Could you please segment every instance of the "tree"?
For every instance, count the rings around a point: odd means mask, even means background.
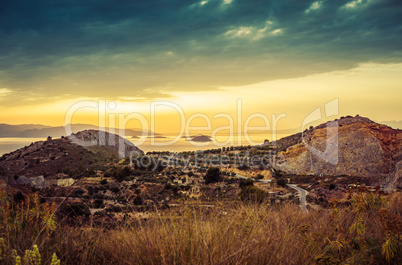
[[[287,184],[287,180],[284,178],[278,178],[277,181],[277,185],[281,186],[285,186]]]
[[[261,174],[259,174],[254,178],[259,180],[264,178],[265,177]]]
[[[210,167],[207,171],[207,172],[204,178],[206,183],[207,184],[220,181],[220,169],[216,167]]]
[[[280,170],[277,170],[273,168],[271,168],[272,174],[273,177],[276,178],[280,178],[284,175],[283,174]]]
[[[83,216],[87,216],[87,217],[91,214],[89,208],[86,204],[79,202],[76,203],[62,204],[59,209],[59,211],[62,215],[70,217]]]
[[[246,178],[248,179],[241,179],[241,181],[239,183],[239,187],[242,189],[248,186],[253,186],[254,184],[252,179],[250,178]]]
[[[242,187],[241,186],[241,191],[239,195],[239,198],[243,201],[255,203],[261,203],[265,201],[268,197],[268,193],[252,185],[246,185]]]

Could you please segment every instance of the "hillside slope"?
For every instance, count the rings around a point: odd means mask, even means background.
[[[400,183],[400,178],[401,170],[397,170],[400,166],[396,166],[402,161],[402,130],[392,128],[388,126],[375,123],[369,119],[359,116],[353,117],[349,116],[330,122],[328,122],[304,131],[303,134],[298,134],[279,141],[279,147],[283,150],[279,154],[285,158],[285,162],[282,166],[278,166],[279,169],[287,173],[295,174],[334,175],[344,175],[368,177],[377,177],[385,179],[391,176],[394,184]],[[292,143],[287,145],[286,142]]]
[[[20,176],[30,177],[41,176],[52,176],[58,173],[63,173],[74,174],[74,172],[81,172],[92,169],[123,157],[128,157],[131,153],[135,153],[143,154],[144,153],[133,144],[127,140],[117,135],[93,130],[87,130],[67,137],[63,137],[59,139],[35,142],[30,145],[5,155],[0,158],[0,178],[7,180],[17,179]]]

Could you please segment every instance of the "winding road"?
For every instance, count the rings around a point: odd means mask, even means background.
[[[308,211],[306,207],[306,196],[308,192],[305,190],[293,184],[285,184],[289,187],[294,189],[298,191],[300,195],[300,207],[301,207],[303,212],[306,213],[308,213]]]
[[[308,213],[308,211],[306,207],[307,203],[306,202],[306,196],[308,193],[307,191],[293,184],[286,184],[287,186],[296,190],[299,192],[300,200],[300,206],[302,210],[304,213]],[[254,181],[258,182],[269,183],[273,181],[271,180],[256,180],[252,178],[251,179]],[[238,174],[236,174],[236,177],[243,179],[249,179],[249,178]]]

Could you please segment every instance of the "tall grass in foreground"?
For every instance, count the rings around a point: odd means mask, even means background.
[[[231,205],[216,202],[216,207],[210,208],[195,207],[190,204],[178,209],[173,209],[155,212],[154,217],[147,220],[130,220],[123,224],[116,224],[117,228],[109,230],[89,225],[81,227],[59,226],[45,237],[34,236],[27,226],[19,232],[19,237],[9,233],[2,228],[9,250],[16,249],[20,251],[30,244],[38,244],[42,257],[42,264],[50,264],[52,255],[55,252],[63,264],[283,264],[401,264],[401,229],[402,200],[398,194],[385,200],[380,196],[360,193],[351,195],[349,201],[351,205],[342,207],[334,200],[332,210],[312,211],[308,214],[303,214],[297,205],[289,204],[278,206],[270,206],[266,204],[238,203]],[[22,238],[26,234],[24,242],[14,240]]]

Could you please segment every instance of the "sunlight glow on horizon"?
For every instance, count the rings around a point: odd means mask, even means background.
[[[169,102],[181,108],[187,119],[194,113],[202,113],[211,118],[214,122],[213,126],[221,126],[226,122],[213,119],[213,115],[220,113],[225,113],[235,117],[237,109],[238,99],[241,99],[242,109],[242,122],[252,113],[262,113],[270,118],[272,114],[286,113],[287,117],[280,122],[281,129],[291,129],[299,127],[304,117],[316,108],[335,98],[339,98],[339,116],[359,114],[375,120],[399,120],[402,115],[400,104],[402,93],[400,86],[402,82],[402,64],[365,64],[351,70],[312,75],[306,77],[271,81],[235,87],[222,87],[216,90],[195,92],[171,92],[172,97],[166,99],[162,98],[150,101],[132,101],[106,100],[116,102],[116,109],[107,111],[117,114],[125,114],[136,112],[149,119],[151,102]],[[97,102],[98,98],[79,98],[62,100],[54,102],[20,107],[10,107],[0,106],[0,122],[12,124],[33,123],[57,126],[63,125],[65,112],[76,102],[86,100]],[[158,132],[175,132],[178,117],[177,110],[167,107],[157,113]],[[73,122],[96,124],[98,112],[93,109],[80,109],[74,117]],[[196,122],[191,126],[197,126]]]

